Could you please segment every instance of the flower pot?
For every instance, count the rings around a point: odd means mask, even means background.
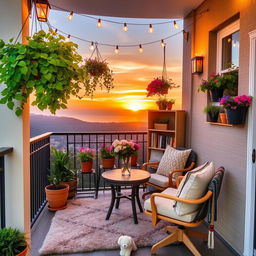
[[[154,123],[154,129],[161,130],[167,130],[168,126],[168,124],[156,123]]]
[[[167,103],[161,102],[156,103],[158,106],[159,110],[166,110],[167,106]]]
[[[45,187],[46,197],[48,201],[48,206],[49,210],[54,211],[55,211],[66,208],[67,201],[69,189],[69,187],[66,183],[65,185],[60,185],[60,186],[56,188],[57,187],[53,185],[49,185]]]
[[[227,118],[226,113],[219,113],[221,123],[226,124],[227,124]]]
[[[108,169],[113,169],[115,164],[115,159],[114,157],[112,158],[107,158],[109,159],[105,158],[102,158],[102,164],[103,168]]]
[[[138,156],[136,155],[132,155],[131,158],[131,166],[137,166],[137,164]]]
[[[208,118],[209,122],[217,122],[218,121],[218,117],[219,113],[214,114],[210,113],[206,114],[208,115]]]
[[[23,251],[16,255],[17,256],[26,256],[28,252],[28,246],[26,246],[26,247]]]
[[[82,172],[92,172],[93,161],[88,161],[90,162],[81,162],[82,168]]]
[[[223,96],[223,94],[224,90],[222,89],[216,88],[212,90],[210,90],[211,101],[214,102],[218,102]]]
[[[173,104],[174,103],[167,103],[167,110],[172,110]]]
[[[226,109],[227,117],[229,125],[230,124],[244,124],[246,119],[247,107],[240,107],[236,109]]]
[[[69,185],[68,199],[73,198],[75,196],[77,187],[78,180],[76,179],[69,181],[60,183],[60,185],[65,185],[65,184]]]

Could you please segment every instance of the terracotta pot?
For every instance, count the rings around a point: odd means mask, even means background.
[[[15,256],[26,256],[28,251],[28,246],[26,246],[26,248],[20,253]]]
[[[133,155],[132,157],[131,155],[131,166],[137,166],[138,155],[137,157],[137,155]]]
[[[45,187],[46,197],[48,201],[48,205],[49,210],[56,211],[62,209],[66,207],[69,189],[69,187],[66,183],[65,185],[60,185],[60,188],[57,188],[53,185],[49,185]]]
[[[226,124],[227,124],[227,118],[226,113],[219,113],[221,123]]]
[[[173,104],[174,103],[167,103],[167,110],[172,110]]]
[[[69,185],[68,199],[69,199],[75,196],[77,187],[77,183],[78,183],[77,179],[72,180],[67,182],[63,182],[59,184],[61,185],[65,185],[65,184]]]
[[[93,161],[88,161],[90,162],[81,162],[82,168],[82,172],[92,172]]]
[[[160,102],[162,103],[156,103],[158,106],[159,110],[166,110],[167,106],[167,103],[166,103]]]
[[[102,158],[102,164],[103,168],[108,169],[113,169],[115,164],[115,158],[113,158],[115,157],[111,158],[105,159],[107,158]]]

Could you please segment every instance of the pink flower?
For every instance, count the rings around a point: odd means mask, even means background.
[[[140,148],[140,145],[136,143],[134,145],[134,149],[137,150],[141,149]]]
[[[84,147],[81,147],[79,151],[81,152],[85,152],[86,151]]]

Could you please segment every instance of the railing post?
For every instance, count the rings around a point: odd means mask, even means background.
[[[0,211],[1,219],[0,217],[1,224],[1,228],[4,228],[5,226],[5,183],[4,166],[4,156],[0,157]]]

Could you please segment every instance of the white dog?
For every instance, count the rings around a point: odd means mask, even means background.
[[[130,256],[133,249],[135,252],[137,249],[136,245],[133,239],[129,236],[120,236],[118,240],[118,244],[120,247],[120,256]]]

